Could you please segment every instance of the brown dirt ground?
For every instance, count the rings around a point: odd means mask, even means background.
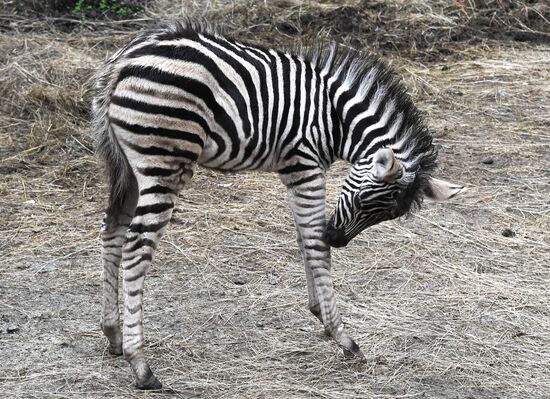
[[[448,204],[427,203],[415,216],[369,229],[344,249],[333,251],[334,277],[340,308],[348,327],[369,359],[365,365],[344,359],[336,345],[324,337],[321,327],[307,310],[305,282],[284,190],[275,175],[254,173],[234,175],[199,169],[191,187],[184,193],[146,282],[145,311],[146,351],[159,378],[171,391],[162,397],[241,398],[549,398],[550,389],[550,11],[546,1],[326,1],[150,1],[144,14],[131,20],[91,19],[71,15],[20,13],[4,0],[0,12],[0,313],[0,398],[31,398],[160,397],[136,391],[126,361],[109,356],[99,327],[101,272],[98,229],[107,191],[87,133],[88,100],[84,83],[93,69],[138,27],[148,25],[153,18],[202,17],[219,24],[236,37],[272,47],[308,43],[314,33],[381,54],[398,70],[433,129],[440,152],[439,176],[465,184],[470,191]],[[347,165],[338,164],[331,170],[329,206],[333,206]]]

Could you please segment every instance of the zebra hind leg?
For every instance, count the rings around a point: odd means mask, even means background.
[[[177,194],[192,177],[192,170],[190,166],[180,165],[180,169],[174,171],[174,175],[168,176],[149,176],[150,171],[145,170],[144,174],[140,174],[139,167],[136,175],[140,191],[135,213],[127,232],[123,252],[122,262],[124,297],[123,348],[124,355],[133,370],[136,380],[136,384],[139,389],[161,389],[162,385],[154,375],[148,364],[143,351],[144,342],[143,327],[143,291],[145,276],[153,258],[153,254],[170,220]]]
[[[137,201],[137,182],[133,179],[121,201],[115,201],[113,193],[110,195],[109,204],[104,217],[101,228],[103,272],[103,306],[101,326],[103,331],[109,342],[109,352],[114,355],[122,355],[122,335],[120,325],[118,294],[119,274],[119,270],[122,254],[122,249],[125,239],[127,229],[133,217]]]

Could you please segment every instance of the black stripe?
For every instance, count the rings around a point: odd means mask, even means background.
[[[290,113],[289,113],[291,101],[290,80],[293,78],[289,75],[291,70],[290,68],[291,62],[286,55],[280,55],[281,63],[283,90],[283,107],[281,111],[281,123],[278,133],[280,137],[289,123]],[[290,130],[289,135],[294,134]],[[279,143],[273,143],[274,146]]]
[[[250,126],[250,132],[245,132],[245,136],[257,134],[259,122],[258,94],[256,90],[252,76],[248,66],[242,64],[233,58],[228,53],[232,53],[240,60],[248,62],[252,67],[257,69],[258,61],[233,44],[222,38],[218,38],[207,35],[204,35],[211,41],[216,43],[227,51],[227,53],[222,50],[206,42],[200,38],[199,39],[205,46],[217,56],[233,67],[237,74],[241,77],[243,81],[250,100],[250,108],[252,123]],[[222,139],[213,134],[213,138],[219,148],[216,154],[203,162],[207,165],[216,159],[226,150],[226,146]],[[223,169],[223,163],[217,166],[218,169]],[[229,158],[228,162],[232,160],[234,158]],[[235,142],[232,146],[235,147]],[[236,143],[237,147],[240,144]]]
[[[380,121],[385,111],[386,105],[386,101],[384,98],[380,103],[374,115],[364,118],[357,123],[352,131],[348,132],[348,135],[351,135],[351,151],[353,154],[353,158],[350,158],[350,162],[355,163],[360,157],[360,156],[366,148],[370,144],[372,139],[376,137],[369,133],[365,138],[365,130],[371,126],[374,125]],[[346,155],[351,156],[352,154],[348,154]]]
[[[168,203],[159,203],[151,205],[143,206],[138,206],[135,211],[135,216],[141,216],[147,214],[158,214],[164,212],[173,208],[174,204],[170,202]]]
[[[129,296],[132,296],[143,295],[143,289],[138,289],[136,290],[130,290],[127,292]]]
[[[141,324],[141,320],[138,320],[133,323],[129,323],[131,324],[124,323],[124,327],[127,328],[133,328]]]
[[[153,194],[174,194],[174,191],[170,188],[165,186],[159,185],[155,185],[140,191],[140,195]]]
[[[142,305],[141,303],[133,307],[126,307],[126,309],[130,314],[134,314],[142,310]],[[143,277],[143,274],[132,277],[133,278],[128,279],[125,279],[125,281],[131,282]]]
[[[324,214],[324,212],[320,210],[316,210],[316,211],[307,212],[303,213],[299,211],[295,212],[297,216],[302,217],[310,217],[317,214],[322,213]],[[319,208],[320,208],[320,206],[316,206]],[[324,216],[319,216],[322,217],[323,217],[324,220]],[[314,219],[317,220],[318,218]],[[311,209],[310,207],[309,209]]]
[[[283,156],[283,160],[287,161],[294,157],[302,158],[302,160],[309,160],[317,164],[318,160],[314,153],[302,151],[302,147],[308,146],[305,140],[301,139],[300,141]]]
[[[332,157],[329,152],[330,152],[329,148],[331,147],[330,140],[323,136],[327,130],[322,126],[321,115],[324,111],[323,106],[320,102],[320,83],[317,75],[312,74],[311,83],[311,90],[313,97],[311,105],[314,109],[313,118],[311,124],[311,135],[316,153],[318,154],[320,162],[326,168],[330,165]],[[314,76],[316,80],[312,80]]]
[[[319,110],[321,117],[321,123],[324,129],[320,129],[321,133],[325,135],[325,141],[328,151],[330,159],[328,160],[330,164],[334,161],[340,137],[340,133],[338,127],[337,119],[333,119],[329,126],[329,115],[333,112],[330,100],[326,94],[326,86],[327,82],[325,78],[323,81],[323,87],[324,91],[320,94],[320,99],[321,109]]]
[[[113,257],[117,259],[118,259],[122,257],[122,255],[117,253],[104,252],[102,255],[104,257],[108,256]],[[105,260],[110,261],[109,259],[105,259]]]
[[[199,115],[187,109],[156,105],[116,95],[111,97],[111,103],[126,108],[136,110],[140,112],[171,117],[187,121],[191,121],[198,124],[205,133],[209,134],[210,130],[206,121]],[[116,118],[112,118],[112,122],[136,134],[154,135],[188,141],[197,144],[203,148],[204,142],[201,137],[197,134],[184,131],[164,128],[145,127],[138,125],[130,125]]]
[[[279,117],[279,111],[280,113],[279,105],[280,97],[283,93],[279,93],[279,78],[277,72],[277,59],[281,59],[282,54],[276,53],[275,57],[269,54],[271,60],[270,64],[270,70],[272,81],[273,103],[271,114],[271,132],[270,130],[267,143],[270,147],[261,161],[261,164],[264,164],[269,156],[271,156],[271,149],[274,148],[280,128],[277,124]]]
[[[144,239],[138,239],[131,247],[125,248],[125,252],[133,252],[145,246],[146,246],[150,247],[154,249],[156,248],[156,246],[155,242],[147,238],[142,238]]]
[[[328,259],[327,256],[310,256],[306,255],[306,259],[309,261],[322,261],[327,262]],[[314,265],[310,265],[309,267],[313,270],[318,269],[322,269],[326,271],[327,271],[327,264],[325,263],[326,264]]]
[[[304,228],[315,228],[317,227],[322,229],[323,232],[326,227],[326,223],[323,219],[323,222],[319,223],[299,223],[298,226]]]
[[[306,203],[296,200],[294,201],[295,205],[303,209],[308,209],[319,208],[319,207],[324,205],[324,203],[322,202],[317,201],[312,204]]]
[[[288,184],[287,186],[291,188],[294,187],[309,183],[323,177],[323,175],[319,173],[313,175],[302,178]]]
[[[322,242],[323,242],[323,239],[319,237],[325,232],[325,228],[323,227],[322,229],[318,229],[318,228],[311,229],[311,232],[320,234],[318,235],[305,235],[302,237],[304,241],[305,240],[316,240]]]
[[[356,87],[351,87],[351,88],[341,93],[341,94],[336,105],[336,108],[340,111],[340,115],[343,115],[343,110],[346,104],[354,97],[357,92],[358,85],[354,86]],[[366,108],[362,107],[363,111]],[[344,123],[346,122],[345,120]]]
[[[316,213],[320,215],[318,216],[313,218],[305,223],[304,224],[311,227],[322,227],[326,226],[326,221],[324,209],[322,209],[322,210],[310,213],[311,214],[304,214],[300,215],[297,211],[297,215],[301,217],[305,217],[314,216]],[[301,209],[302,211],[308,209],[313,209],[314,207],[309,207],[307,208],[303,208]],[[315,207],[320,208],[320,206]]]
[[[267,85],[267,75],[269,71],[263,63],[257,62],[256,70],[258,71],[260,92],[259,95],[259,99],[262,103],[264,117],[262,122],[262,126],[257,125],[254,133],[251,137],[245,148],[244,152],[242,155],[241,162],[234,166],[234,170],[248,169],[250,168],[243,164],[250,162],[251,155],[254,153],[261,155],[266,145],[267,135],[267,128],[269,121],[271,111],[269,108],[269,89]],[[253,162],[248,164],[253,166]]]
[[[122,128],[134,134],[139,135],[157,136],[160,137],[196,143],[202,147],[204,144],[201,138],[197,134],[184,131],[164,128],[150,127],[126,122],[115,117],[110,116],[109,121],[113,124]]]
[[[325,200],[325,196],[323,195],[314,195],[297,192],[297,193],[294,194],[296,197],[308,200]],[[311,188],[310,191],[315,191],[318,189],[322,189],[322,187],[317,187],[319,188]]]
[[[255,152],[255,155],[250,164],[254,167],[261,167],[268,159],[272,155],[270,150],[273,149],[278,134],[277,117],[278,119],[279,105],[278,79],[277,72],[277,62],[275,57],[267,51],[266,56],[270,59],[264,74],[268,75],[271,79],[271,86],[267,87],[267,78],[265,80],[267,91],[272,97],[272,107],[264,112],[268,119],[264,125],[263,136],[263,140],[260,140],[259,147]],[[266,97],[263,105],[267,108],[269,104],[269,98]],[[267,129],[268,125],[270,125],[269,132]]]
[[[355,149],[354,155],[354,159],[362,159],[369,155],[374,153],[377,150],[393,142],[395,138],[391,138],[383,140],[377,143],[373,146],[365,153],[368,147],[372,142],[374,138],[383,136],[388,133],[391,126],[389,123],[384,126],[373,130],[366,136],[364,140],[359,147]]]
[[[150,167],[146,168],[138,168],[138,171],[141,175],[146,176],[161,177],[159,176],[166,177],[167,177],[175,174],[179,172],[179,169],[173,170],[175,169],[171,169],[156,167]]]
[[[103,245],[103,248],[118,248],[122,247],[122,244],[118,245],[116,244],[114,245]],[[105,243],[105,240],[104,241]]]
[[[320,245],[306,245],[305,244],[304,249],[308,249],[313,250],[320,252],[327,252],[330,250],[329,247]]]
[[[182,150],[177,148],[172,149],[172,150],[157,146],[145,147],[130,142],[126,140],[122,140],[126,146],[139,153],[144,155],[159,156],[168,156],[172,157],[183,158],[191,162],[195,162],[198,158],[198,154],[194,152],[186,150]]]
[[[278,173],[283,174],[289,174],[297,172],[301,172],[310,170],[318,168],[318,166],[316,165],[308,165],[302,164],[298,162],[299,163],[297,163],[293,165],[287,166],[278,170]]]
[[[246,50],[247,50],[251,53],[256,55],[264,61],[267,62],[269,61],[265,53],[266,51],[265,49],[258,46],[254,47],[252,47],[238,43],[237,44],[237,45],[244,49],[246,54]],[[258,62],[260,61],[255,61]]]
[[[121,235],[113,235],[107,238],[103,237],[102,240],[103,243],[106,243],[111,241],[116,240],[121,238]]]
[[[146,225],[139,223],[133,223],[129,226],[128,231],[131,232],[141,233],[148,232],[156,232],[160,230],[167,225],[169,221],[167,219],[166,221],[162,221],[158,223],[147,225]]]
[[[331,133],[333,138],[333,144],[335,148],[335,153],[340,159],[344,159],[344,155],[343,153],[344,147],[343,143],[344,139],[344,131],[341,123],[338,117],[337,112],[332,106],[330,111],[331,115],[332,125]]]
[[[152,254],[150,253],[144,253],[138,257],[138,259],[131,263],[123,266],[123,270],[130,270],[137,266],[143,262],[150,261],[152,260]]]

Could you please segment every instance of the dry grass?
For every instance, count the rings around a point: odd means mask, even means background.
[[[109,357],[99,326],[101,269],[99,258],[98,226],[106,190],[86,132],[87,106],[84,80],[103,58],[125,40],[129,28],[163,16],[205,16],[239,37],[262,44],[287,46],[309,41],[314,32],[385,54],[403,77],[435,133],[440,152],[439,175],[469,186],[469,193],[449,204],[428,203],[415,217],[370,228],[345,249],[333,251],[334,277],[342,312],[350,330],[369,360],[364,366],[346,360],[306,309],[305,281],[283,188],[275,175],[257,173],[230,175],[199,169],[192,185],[183,195],[147,281],[145,323],[148,352],[159,379],[174,392],[165,397],[256,398],[326,397],[545,398],[550,390],[550,292],[550,202],[550,58],[548,9],[544,2],[496,2],[388,1],[323,3],[290,1],[260,2],[238,0],[225,2],[153,2],[145,15],[128,22],[101,20],[58,26],[55,15],[41,21],[0,11],[0,174],[0,213],[2,220],[0,250],[0,393],[11,398],[159,397],[134,391],[130,370],[123,359]],[[347,165],[338,164],[331,170],[329,206],[333,205]],[[490,32],[507,27],[509,32],[531,32],[531,36],[490,36]],[[511,229],[516,236],[503,237],[503,229]],[[422,35],[430,25],[434,36]],[[494,24],[485,23],[492,10]],[[18,328],[8,335],[6,327]]]

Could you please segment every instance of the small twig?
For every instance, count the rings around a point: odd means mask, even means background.
[[[439,224],[428,219],[420,215],[414,213],[414,217],[418,218],[425,221],[442,230],[464,240],[472,243],[482,248],[491,251],[493,250],[489,247],[476,241],[466,237],[462,235],[444,227]]]
[[[17,158],[24,155],[27,155],[35,151],[37,151],[43,148],[55,143],[56,142],[52,140],[47,142],[31,148],[25,150],[20,152],[19,153],[9,157],[0,160],[0,163],[3,162]]]
[[[81,146],[89,153],[93,155],[94,153],[95,152],[86,146],[81,142],[73,135],[70,136]]]

